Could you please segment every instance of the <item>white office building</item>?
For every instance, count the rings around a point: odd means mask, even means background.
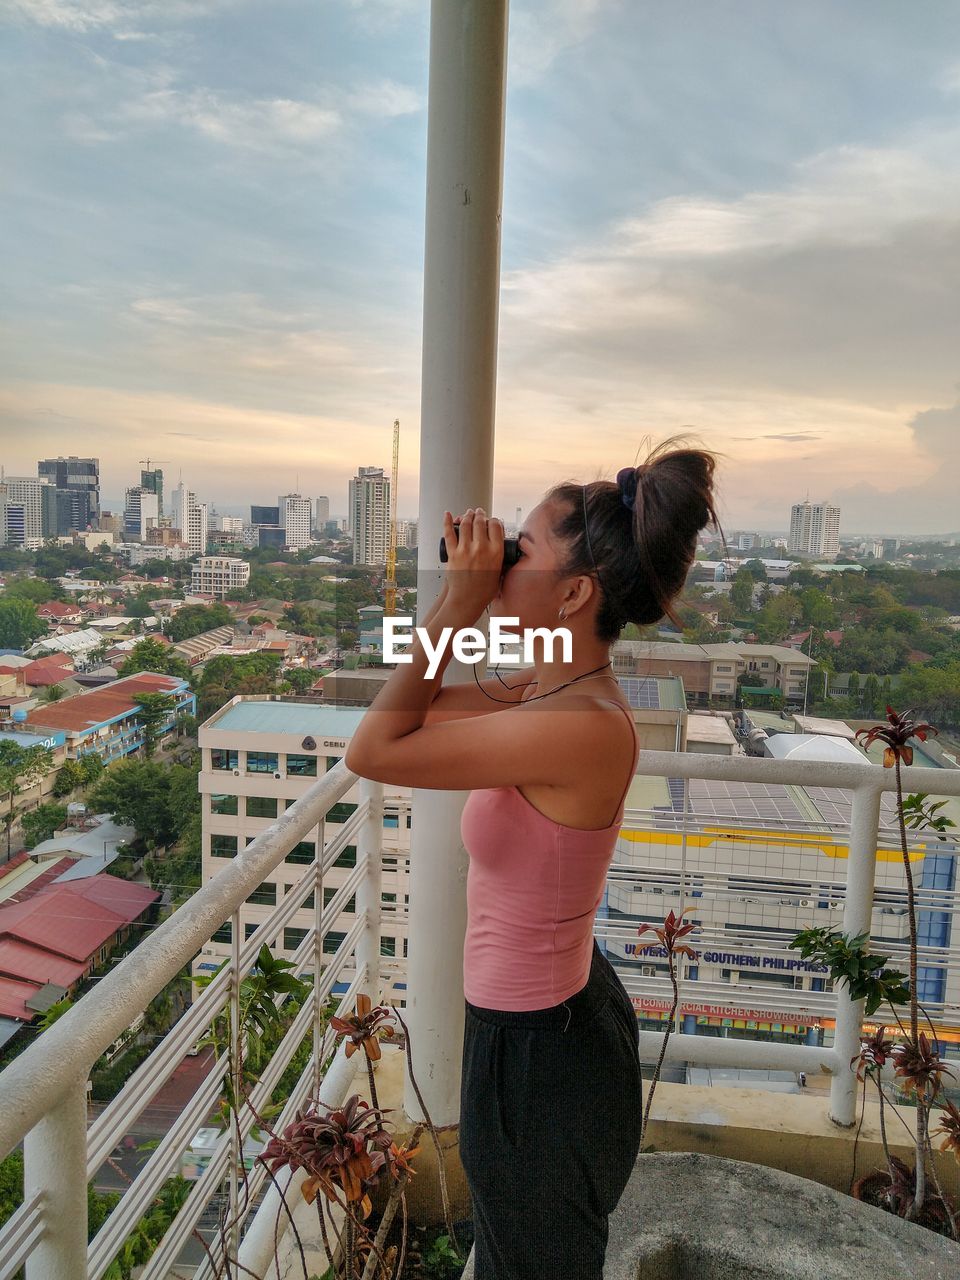
[[[350,480],[350,517],[353,536],[353,564],[385,565],[389,539],[389,528],[391,497],[391,480],[380,467],[359,467],[357,476]]]
[[[158,526],[160,511],[160,499],[158,494],[142,486],[137,486],[126,489],[124,513],[124,531],[126,535],[140,541],[146,541],[148,528]]]
[[[44,533],[43,526],[43,491],[47,486],[47,482],[37,477],[5,477],[0,483],[0,514],[3,518],[3,526],[0,531],[4,536],[4,541],[16,545],[28,546],[42,541]]]
[[[202,808],[202,875],[204,884],[300,797],[324,772],[339,762],[366,709],[361,707],[332,707],[264,697],[237,697],[199,727],[202,760],[199,780]],[[385,798],[381,954],[383,975],[404,971],[407,948],[406,918],[410,788],[393,788]],[[246,939],[305,874],[310,875],[322,829],[316,828],[293,849],[241,909],[241,925]],[[291,958],[315,922],[312,894],[292,917],[275,947],[276,955]],[[348,843],[324,875],[323,900],[327,905],[356,864],[357,844]],[[229,921],[203,950],[194,965],[195,975],[212,973],[230,953],[231,929]],[[328,813],[321,833],[327,844],[356,809],[360,790],[355,784]],[[332,954],[355,921],[355,896],[324,933],[323,952]],[[349,969],[335,991],[343,991],[354,975]]]
[[[278,497],[279,521],[284,530],[285,546],[294,549],[302,549],[312,544],[312,504],[310,499],[298,494],[289,494]]]
[[[191,554],[205,554],[207,547],[208,523],[207,505],[198,501],[195,494],[187,489],[181,481],[174,490],[172,510],[173,526],[181,531],[181,540],[189,547]]]
[[[840,508],[828,502],[811,504],[808,500],[792,506],[788,551],[822,558],[836,556],[839,550],[839,536]]]
[[[241,534],[244,527],[244,521],[242,517],[216,513],[211,516],[210,522],[211,527],[215,530],[227,533]]]
[[[193,593],[213,595],[216,599],[222,600],[231,592],[245,589],[249,582],[250,572],[250,564],[236,556],[201,556],[192,569],[191,588]]]

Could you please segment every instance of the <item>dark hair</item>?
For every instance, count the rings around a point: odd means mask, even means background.
[[[598,573],[600,600],[596,624],[599,639],[614,642],[627,621],[642,625],[654,623],[667,616],[680,625],[672,604],[683,587],[696,552],[698,532],[709,524],[720,529],[714,505],[713,482],[715,455],[699,449],[675,447],[676,439],[667,440],[649,453],[645,461],[633,470],[637,487],[632,512],[623,500],[624,490],[615,481],[599,480],[582,485],[567,481],[552,487],[544,500],[560,510],[552,525],[553,536],[569,550],[557,572],[559,577]],[[634,480],[627,475],[627,494]],[[585,532],[584,511],[589,525]]]

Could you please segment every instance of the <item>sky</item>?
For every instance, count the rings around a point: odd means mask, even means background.
[[[645,443],[686,430],[719,454],[720,512],[728,529],[785,530],[792,501],[838,501],[842,534],[960,532],[960,11],[952,0],[515,0],[510,12],[494,512],[510,520],[559,479],[591,480],[643,459]],[[399,515],[416,515],[429,13],[427,0],[0,0],[3,301],[0,305],[0,460],[9,475],[35,474],[36,458],[64,453],[100,456],[103,497],[116,502],[148,457],[224,512],[292,491],[330,495],[332,514],[346,514],[347,481],[359,464],[390,467],[393,418],[401,419]]]

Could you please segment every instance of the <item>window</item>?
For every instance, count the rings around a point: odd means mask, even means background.
[[[341,801],[336,803],[331,806],[326,816],[327,820],[339,823],[345,822],[356,810],[358,806],[354,803]]]
[[[396,957],[396,939],[392,937],[381,936],[380,943],[380,954],[384,956]]]
[[[356,845],[347,845],[331,866],[338,868],[351,867],[356,867],[357,853]]]
[[[210,798],[211,813],[218,815],[236,816],[238,813],[238,797],[234,795],[218,794],[212,794]]]
[[[385,815],[383,823],[384,829],[399,829],[399,815],[394,814],[392,815]],[[411,829],[411,816],[408,812],[405,816],[405,829]]]
[[[339,892],[338,888],[324,886],[324,909],[328,906],[337,892]],[[349,913],[355,913],[356,909],[356,896],[354,893],[342,910]]]
[[[730,673],[732,669],[731,665],[717,665],[714,670],[718,673]]]
[[[345,932],[331,930],[324,936],[322,948],[323,952],[327,954],[334,954],[342,943],[346,936]]]
[[[329,771],[339,763],[340,757],[331,756],[326,758],[325,771]]]
[[[277,899],[276,883],[265,881],[247,897],[247,902],[251,904],[268,905],[276,905]]]
[[[259,926],[259,924],[254,922],[247,922],[245,925],[245,932],[244,934],[245,940],[250,940],[249,939]]]
[[[403,946],[402,950],[403,958],[408,958],[408,938],[404,936],[403,941]]]
[[[381,893],[381,900],[385,903],[396,903],[397,899],[396,893],[386,892]]]
[[[248,751],[246,755],[246,772],[251,773],[275,773],[278,768],[278,755],[274,753]]]
[[[238,851],[238,840],[237,836],[212,834],[210,838],[210,853],[212,857],[230,858],[235,857]]]
[[[218,748],[211,749],[211,768],[214,770],[231,770],[238,768],[238,752],[234,750],[230,750]]]
[[[291,927],[286,927],[283,932],[283,948],[288,951],[293,951],[297,950],[307,936],[308,930],[303,928]]]
[[[286,774],[293,776],[317,777],[317,758],[313,756],[288,754],[286,758]]]
[[[268,818],[273,819],[277,817],[278,809],[278,800],[272,797],[248,796],[246,800],[246,817]]]
[[[288,798],[284,800],[284,806],[285,810],[290,808],[296,801],[296,797],[292,798]]]
[[[212,936],[212,941],[230,943],[232,942],[232,921],[227,921],[216,930]]]
[[[316,851],[315,843],[312,841],[301,841],[290,850],[285,859],[286,862],[292,864],[308,864],[314,862]]]

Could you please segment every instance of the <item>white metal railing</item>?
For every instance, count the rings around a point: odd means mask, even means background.
[[[323,820],[328,811],[358,779],[340,762],[149,936],[0,1075],[0,1157],[24,1143],[25,1171],[24,1203],[0,1231],[0,1279],[12,1276],[25,1264],[28,1280],[99,1280],[170,1176],[175,1173],[196,1129],[205,1123],[222,1091],[227,1054],[217,1058],[93,1240],[87,1245],[87,1185],[213,1019],[229,1008],[235,1054],[241,979],[253,970],[261,945],[273,942],[312,891],[314,895],[314,922],[294,956],[294,974],[312,976],[312,990],[250,1092],[251,1107],[260,1112],[303,1041],[312,1034],[311,1059],[292,1090],[277,1124],[284,1124],[320,1085],[322,1065],[330,1060],[342,1096],[357,1064],[347,1064],[332,1032],[320,1035],[320,1014],[346,966],[352,962],[356,974],[339,1002],[339,1012],[350,1009],[359,990],[380,1002],[380,909],[383,785],[361,779],[358,809],[324,841]],[[85,1085],[95,1061],[175,975],[184,970],[227,918],[232,922],[231,956],[185,1014],[88,1129]],[[240,1179],[241,1144],[255,1126],[254,1110],[244,1106],[239,1130],[225,1131],[161,1243],[141,1273],[145,1280],[165,1277],[225,1180],[229,1189],[229,1248],[235,1257],[267,1176],[261,1165]],[[292,889],[246,941],[241,939],[241,906],[300,840],[319,826],[316,857]],[[325,907],[321,890],[324,875],[349,842],[357,842],[357,863]],[[322,951],[322,937],[355,892],[356,920],[332,957]],[[246,1265],[266,1266],[273,1247],[272,1231],[267,1239],[242,1243]],[[213,1274],[207,1259],[196,1274]],[[218,1262],[219,1238],[213,1239],[212,1254]]]
[[[636,772],[645,776],[725,781],[767,783],[838,789],[852,793],[850,821],[844,836],[847,853],[837,887],[842,887],[842,921],[831,912],[831,923],[852,937],[870,931],[875,892],[876,855],[878,848],[893,848],[889,830],[881,830],[881,796],[896,790],[895,771],[869,764],[787,761],[642,750]],[[813,1072],[826,1071],[831,1075],[830,1116],[838,1125],[849,1126],[855,1122],[856,1078],[848,1065],[858,1051],[864,1002],[851,1000],[842,984],[827,998],[833,1005],[836,1023],[833,1047],[784,1044],[744,1039],[725,1039],[680,1033],[671,1036],[666,1061],[704,1065]],[[936,796],[960,796],[960,770],[910,767],[904,771],[904,789]],[[703,815],[691,815],[686,801],[683,812],[666,816],[666,825],[687,835],[706,821]],[[659,1031],[640,1031],[642,1054],[656,1057],[663,1039]],[[697,983],[698,995],[729,1000],[735,988]],[[710,818],[712,825],[755,829],[754,819]],[[927,949],[921,962],[943,965],[956,945],[947,952]],[[650,816],[627,813],[623,827],[644,827]],[[822,998],[811,1003],[812,992],[796,992],[806,1005],[827,1009],[830,1004]],[[667,979],[647,979],[650,990],[668,990]],[[903,953],[905,944],[884,945],[883,951]],[[764,833],[771,842],[776,839],[776,830],[769,826]],[[611,931],[605,921],[597,932]],[[682,882],[680,907],[686,900]],[[629,979],[628,989],[639,984]],[[836,839],[836,825],[829,826]]]
[[[294,957],[295,973],[313,975],[313,998],[300,1010],[255,1086],[252,1101],[259,1110],[307,1035],[313,1035],[311,1060],[292,1090],[279,1125],[320,1087],[322,1065],[329,1060],[334,1038],[321,1036],[319,1013],[343,970],[354,959],[356,975],[339,1005],[346,1010],[360,989],[379,1001],[381,969],[398,967],[380,958],[383,787],[360,778],[361,801],[355,812],[324,841],[322,819],[357,780],[341,762],[161,925],[0,1075],[0,1156],[25,1142],[25,1203],[0,1231],[0,1280],[26,1262],[28,1280],[99,1280],[172,1171],[221,1092],[225,1059],[215,1062],[93,1241],[87,1247],[86,1184],[218,1013],[229,1007],[236,1014],[241,978],[251,970],[263,941],[272,941],[314,892],[314,922]],[[843,909],[829,913],[830,922],[855,935],[870,929],[877,848],[890,843],[879,825],[881,795],[895,788],[893,772],[871,765],[796,762],[642,751],[637,772],[654,777],[711,779],[839,788],[853,793],[850,826],[808,824],[847,848],[826,891]],[[712,1038],[679,1032],[670,1039],[669,1062],[828,1073],[832,1076],[830,1114],[841,1126],[854,1123],[855,1079],[848,1066],[858,1047],[863,1004],[848,1000],[842,988],[834,992],[776,990],[776,999],[837,1020],[833,1047]],[[262,1210],[253,1212],[267,1175],[258,1165],[240,1186],[241,1143],[254,1123],[249,1113],[238,1133],[225,1133],[163,1241],[143,1271],[144,1280],[162,1280],[224,1183],[228,1183],[231,1218],[242,1222],[227,1244],[254,1273],[273,1257],[276,1189],[267,1187]],[[226,919],[233,921],[231,957],[103,1113],[87,1127],[85,1085],[93,1063],[175,975],[186,967]],[[248,940],[241,937],[240,906],[307,833],[320,826],[316,859]],[[685,866],[682,851],[679,863],[634,869],[615,858],[609,884],[646,877],[664,889],[663,911],[689,903],[693,885],[722,893],[729,874]],[[678,831],[683,839],[710,826],[760,826],[688,812],[625,812],[624,831]],[[911,768],[904,779],[911,791],[960,796],[960,771]],[[322,876],[351,841],[358,842],[357,862],[325,908],[320,890]],[[354,892],[357,896],[356,921],[333,957],[322,953],[322,937]],[[325,1102],[334,1103],[346,1092],[359,1054],[348,1063],[340,1050],[323,1078]],[[667,978],[626,975],[625,985],[632,994],[664,994]],[[697,980],[697,997],[730,1002],[745,989]],[[597,936],[614,939],[637,936],[631,921],[597,920]],[[957,946],[921,950],[921,963],[956,966]],[[956,910],[955,898],[924,889],[921,907]],[[641,1031],[644,1055],[659,1051],[661,1032]],[[762,839],[775,843],[784,828],[766,823]],[[708,930],[702,942],[730,944],[730,939]],[[767,893],[784,894],[776,876],[767,876]],[[203,1262],[198,1276],[212,1276],[210,1262]],[[384,916],[406,919],[399,905]],[[752,941],[759,945],[776,940],[761,933]],[[398,826],[410,802],[400,799]],[[887,886],[884,901],[897,897]]]

